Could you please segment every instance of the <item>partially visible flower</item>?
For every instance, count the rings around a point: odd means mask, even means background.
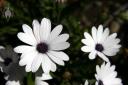
[[[106,56],[106,55],[108,56],[112,56],[116,55],[119,50],[119,49],[121,46],[120,44],[119,46],[120,39],[116,38],[117,37],[117,33],[112,33],[114,34],[109,35],[109,29],[107,28],[103,30],[103,26],[101,25],[100,24],[97,30],[96,27],[92,27],[92,36],[88,33],[86,32],[84,33],[85,39],[82,39],[82,43],[83,43],[86,45],[82,47],[81,50],[85,52],[90,52],[89,57],[89,59],[94,59],[96,58],[96,54],[97,55],[104,60],[104,61],[109,62],[109,60]]]
[[[89,85],[89,83],[87,79],[84,84],[85,85]]]
[[[7,81],[5,85],[21,85],[19,81]]]
[[[5,10],[4,15],[6,18],[6,19],[10,19],[13,15],[13,14],[9,7]]]
[[[24,24],[22,27],[24,32],[21,32],[17,35],[20,40],[30,45],[24,45],[18,46],[13,50],[18,53],[22,53],[19,64],[21,65],[19,66],[25,66],[26,64],[26,72],[30,72],[30,71],[35,72],[40,68],[38,67],[42,66],[42,68],[45,73],[49,73],[49,71],[53,71],[54,72],[56,71],[56,67],[55,63],[60,65],[64,65],[64,61],[68,61],[69,59],[68,55],[63,52],[62,51],[62,50],[67,49],[70,45],[67,41],[69,37],[69,34],[60,34],[62,30],[62,25],[60,25],[56,26],[51,32],[51,21],[49,19],[43,18],[40,25],[39,22],[37,20],[33,20],[33,31],[28,25]]]
[[[0,61],[0,65],[3,69],[4,71],[9,69],[12,64],[17,62],[19,57],[15,52],[14,52],[12,47],[7,47],[6,49],[4,48],[5,49],[0,49],[0,53],[1,59],[3,61]]]
[[[40,77],[36,76],[35,81],[35,85],[50,85],[46,82],[45,81],[45,80],[49,80],[53,78],[49,75],[51,74],[42,74],[42,76]]]
[[[100,68],[97,64],[96,68],[96,72],[97,72],[95,75],[97,82],[96,80],[96,85],[122,85],[122,80],[120,78],[116,78],[117,76],[117,72],[115,70],[115,65],[112,65],[111,67],[110,63],[105,64],[104,62],[101,66]]]
[[[8,80],[13,81],[16,80],[14,81],[22,80],[24,77],[26,73],[25,74],[25,70],[24,67],[20,67],[18,61],[19,63],[18,58],[19,60],[19,56],[14,52],[12,47],[6,47],[8,48],[0,49],[0,55],[3,60],[4,61],[0,61],[0,64],[1,70],[4,74],[5,72],[5,79]]]

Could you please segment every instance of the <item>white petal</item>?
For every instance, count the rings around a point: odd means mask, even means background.
[[[84,85],[88,85],[88,83],[89,85],[88,80],[86,80]]]
[[[29,61],[27,61],[31,58],[30,57],[29,55],[24,55],[24,56],[21,60],[20,58],[19,65],[22,66],[26,65]],[[31,57],[34,59],[34,56]],[[32,61],[32,60],[31,59],[31,61]]]
[[[22,27],[24,32],[31,35],[33,34],[31,27],[26,24],[23,24]]]
[[[52,79],[52,76],[48,73],[43,73],[40,79],[43,80],[47,80]]]
[[[25,67],[26,72],[29,72],[33,70],[31,69],[32,63],[34,59],[37,55],[37,52],[33,52],[35,51],[32,52],[28,54],[29,59],[28,59],[25,61],[23,62],[27,62],[26,69]],[[22,65],[23,63],[22,64],[20,63],[18,64]],[[24,56],[24,58],[25,58],[25,57]],[[22,60],[22,59],[21,58],[21,60]]]
[[[105,41],[103,40],[107,40],[106,39],[109,35],[109,30],[110,29],[106,28],[103,33],[103,35],[101,39],[101,43]]]
[[[81,40],[82,42],[83,43],[88,46],[92,47],[96,46],[95,45],[94,41],[87,39],[83,39]]]
[[[97,32],[97,42],[100,43],[102,37],[103,31],[103,26],[101,25],[99,25]]]
[[[55,39],[61,32],[63,27],[61,26],[63,25],[59,25],[55,27],[52,31],[50,35],[48,40],[51,41]]]
[[[36,57],[35,55],[35,57],[32,63],[32,67],[31,65],[32,72],[36,72],[39,68],[42,62],[42,58],[43,59],[41,54],[39,52]]]
[[[85,38],[91,41],[91,42],[95,42],[94,41],[90,34],[86,32],[84,32],[84,34]]]
[[[21,58],[19,62],[19,65],[22,66],[23,66],[30,63],[31,65],[32,63],[32,62],[37,55],[37,52],[32,51],[30,52],[29,52],[23,55],[25,56]]]
[[[96,65],[96,69],[97,75],[100,73],[100,69],[99,65]],[[96,79],[98,79],[97,76]]]
[[[67,42],[63,42],[61,43],[51,44],[50,47],[51,50],[64,50],[68,48],[69,46],[70,48],[70,44]]]
[[[108,56],[112,56],[116,55],[119,50],[120,49],[113,49],[115,48],[111,49],[113,48],[109,49],[111,48],[104,50],[103,53]]]
[[[36,38],[36,39],[38,42],[39,44],[40,40],[40,25],[38,21],[37,20],[33,20],[33,24],[32,22],[33,26],[34,34]]]
[[[97,31],[96,27],[93,26],[92,29],[92,36],[95,42],[96,44],[97,42]]]
[[[89,55],[89,59],[95,59],[96,57],[96,51],[92,51]]]
[[[51,71],[54,72],[55,72],[57,68],[55,62],[54,64],[51,60]]]
[[[49,85],[49,84],[45,82],[40,80],[41,81],[37,81],[36,80],[35,85]]]
[[[109,62],[109,60],[103,53],[99,52],[97,52],[98,56],[104,60],[104,61]]]
[[[63,60],[59,59],[61,58],[56,57],[56,55],[53,55],[50,51],[47,53],[50,58],[56,63],[60,65],[63,65],[64,67],[64,63]]]
[[[98,82],[96,82],[95,85],[98,85]]]
[[[84,46],[80,49],[84,52],[90,52],[94,49],[92,47],[88,46]]]
[[[35,80],[35,85],[49,85],[49,84],[41,80],[41,77],[36,77]]]
[[[3,77],[5,78],[3,79],[8,80],[9,79],[9,75],[7,75]],[[2,72],[3,72],[3,71],[2,70]]]
[[[107,37],[106,41],[112,41],[115,40],[115,39],[117,35],[117,33],[115,33],[111,34],[111,35]],[[107,43],[108,43],[109,42],[107,42]]]
[[[108,37],[105,41],[105,42],[103,42],[103,45],[105,49],[109,49],[109,48],[115,48],[117,44],[118,45],[119,42],[120,42],[120,39],[117,38],[116,40],[115,38],[112,37]],[[110,43],[111,42],[111,43]],[[118,46],[117,47],[118,47]]]
[[[114,73],[110,73],[103,79],[108,80],[111,78],[116,78],[117,74],[117,72],[112,72]]]
[[[50,34],[51,30],[51,21],[49,19],[45,18],[43,18],[41,22],[40,34],[41,38],[42,41],[46,41]]]
[[[43,59],[42,62],[42,68],[44,72],[45,73],[49,73],[51,69],[51,61],[46,54],[42,54]]]
[[[105,84],[112,85],[123,85],[121,79],[117,78],[113,78],[111,79],[107,80],[109,81],[104,81]]]
[[[18,33],[17,37],[18,35],[18,37],[21,41],[30,45],[36,45],[37,43],[36,39],[35,39],[34,35],[30,35],[26,33],[20,33],[22,32]]]
[[[18,46],[14,48],[14,51],[18,53],[26,53],[31,51],[35,49],[35,47],[24,45],[20,45],[22,46]]]
[[[113,47],[118,49],[121,48],[121,45],[117,44],[119,45],[116,45]]]
[[[58,37],[51,41],[49,41],[53,44],[62,42],[66,42],[68,40],[69,36],[69,34],[61,34],[63,35],[59,35]]]
[[[52,54],[61,59],[65,61],[68,61],[69,59],[68,55],[63,52],[51,51],[50,51]]]

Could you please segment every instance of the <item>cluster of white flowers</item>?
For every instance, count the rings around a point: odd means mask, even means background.
[[[25,24],[22,25],[23,31],[24,32],[19,32],[17,36],[23,42],[27,44],[28,45],[21,45],[14,48],[14,52],[10,52],[14,54],[6,55],[5,48],[1,46],[0,47],[0,70],[8,75],[4,77],[7,80],[6,85],[21,85],[21,76],[25,76],[25,71],[28,72],[32,72],[36,73],[41,69],[42,71],[41,76],[35,76],[35,85],[49,85],[45,80],[53,79],[52,78],[51,74],[50,76],[50,71],[55,72],[57,68],[56,64],[64,66],[64,61],[69,61],[69,56],[65,53],[61,51],[67,49],[70,45],[67,41],[69,38],[69,34],[65,33],[66,34],[60,34],[62,30],[62,25],[59,25],[55,27],[55,28],[51,30],[51,22],[48,18],[43,18],[40,24],[37,20],[33,20],[32,24],[33,28]],[[118,34],[114,33],[110,35],[109,34],[109,28],[103,29],[103,25],[99,25],[98,29],[95,28],[97,27],[92,27],[92,36],[88,33],[86,32],[84,33],[85,39],[82,39],[82,43],[86,44],[80,49],[85,52],[90,52],[89,57],[89,59],[95,59],[97,55],[101,58],[103,59],[104,63],[103,63],[100,68],[98,64],[96,67],[96,71],[97,73],[95,75],[96,81],[95,85],[122,85],[122,82],[120,78],[116,78],[117,76],[117,72],[115,71],[115,67],[113,64],[112,67],[108,57],[106,56],[112,56],[116,55],[119,50],[119,48],[121,47],[120,43],[119,45],[120,39],[116,38]],[[20,77],[16,71],[22,71],[20,75],[21,75]],[[15,80],[15,78],[13,78],[16,73],[17,76],[18,80]],[[86,79],[85,85],[86,85],[90,84],[89,83]],[[21,55],[19,59],[19,56],[15,54],[18,53],[22,54]],[[19,69],[22,65],[23,68]]]
[[[104,62],[101,66],[100,68],[98,64],[96,67],[96,70],[97,74],[95,74],[96,81],[95,85],[122,85],[122,80],[120,78],[116,78],[117,76],[117,72],[115,70],[115,65],[113,65],[111,66],[109,59],[107,56],[112,56],[116,55],[119,50],[121,46],[119,43],[120,41],[121,40],[115,37],[117,37],[117,33],[112,33],[114,34],[109,35],[109,29],[107,28],[106,27],[103,31],[103,26],[101,25],[100,24],[97,30],[96,27],[92,27],[92,36],[88,33],[86,32],[84,33],[85,39],[82,39],[82,43],[86,44],[80,49],[85,52],[90,52],[89,57],[89,59],[95,59],[97,55],[101,58],[102,58]],[[89,82],[86,80],[84,85],[89,85]]]

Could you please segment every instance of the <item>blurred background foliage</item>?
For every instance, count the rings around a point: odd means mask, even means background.
[[[6,46],[10,45],[14,47],[20,44],[24,44],[22,42],[18,40],[17,36],[16,36],[19,31],[22,31],[22,24],[26,23],[27,24],[31,26],[32,26],[32,22],[34,18],[40,21],[44,17],[49,18],[52,22],[52,28],[59,24],[63,24],[63,32],[71,34],[70,35],[69,43],[70,42],[71,43],[71,47],[65,51],[70,57],[70,61],[66,63],[64,67],[60,66],[58,66],[58,70],[54,73],[52,73],[53,77],[55,77],[51,80],[47,81],[51,85],[83,85],[86,79],[87,79],[92,83],[90,84],[94,84],[95,80],[95,79],[94,75],[96,71],[95,68],[96,64],[101,64],[103,61],[98,58],[97,57],[94,61],[88,59],[88,53],[85,53],[80,50],[82,45],[81,40],[83,38],[84,38],[83,34],[85,31],[89,32],[91,31],[91,27],[95,25],[97,28],[99,24],[104,24],[104,27],[109,27],[111,31],[111,33],[116,32],[118,33],[118,36],[121,40],[122,47],[119,53],[115,56],[109,58],[111,62],[111,63],[117,65],[116,70],[118,73],[118,77],[122,78],[123,82],[124,85],[128,85],[128,69],[127,71],[128,65],[128,1],[126,0],[0,0],[0,45]],[[5,74],[0,73],[0,74],[0,85],[4,85],[4,81],[1,76]],[[30,78],[24,78],[29,80],[26,80],[31,82]]]

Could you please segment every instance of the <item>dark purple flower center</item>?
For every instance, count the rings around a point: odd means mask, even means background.
[[[104,85],[102,81],[100,79],[98,82],[98,85]]]
[[[98,44],[100,43],[96,44],[95,49],[98,51],[102,52],[104,49],[102,45],[103,44]]]
[[[39,53],[44,53],[48,52],[48,48],[49,49],[47,44],[43,42],[42,42],[38,44],[36,48]]]
[[[5,66],[8,66],[12,61],[12,59],[10,58],[5,58],[4,61]]]

